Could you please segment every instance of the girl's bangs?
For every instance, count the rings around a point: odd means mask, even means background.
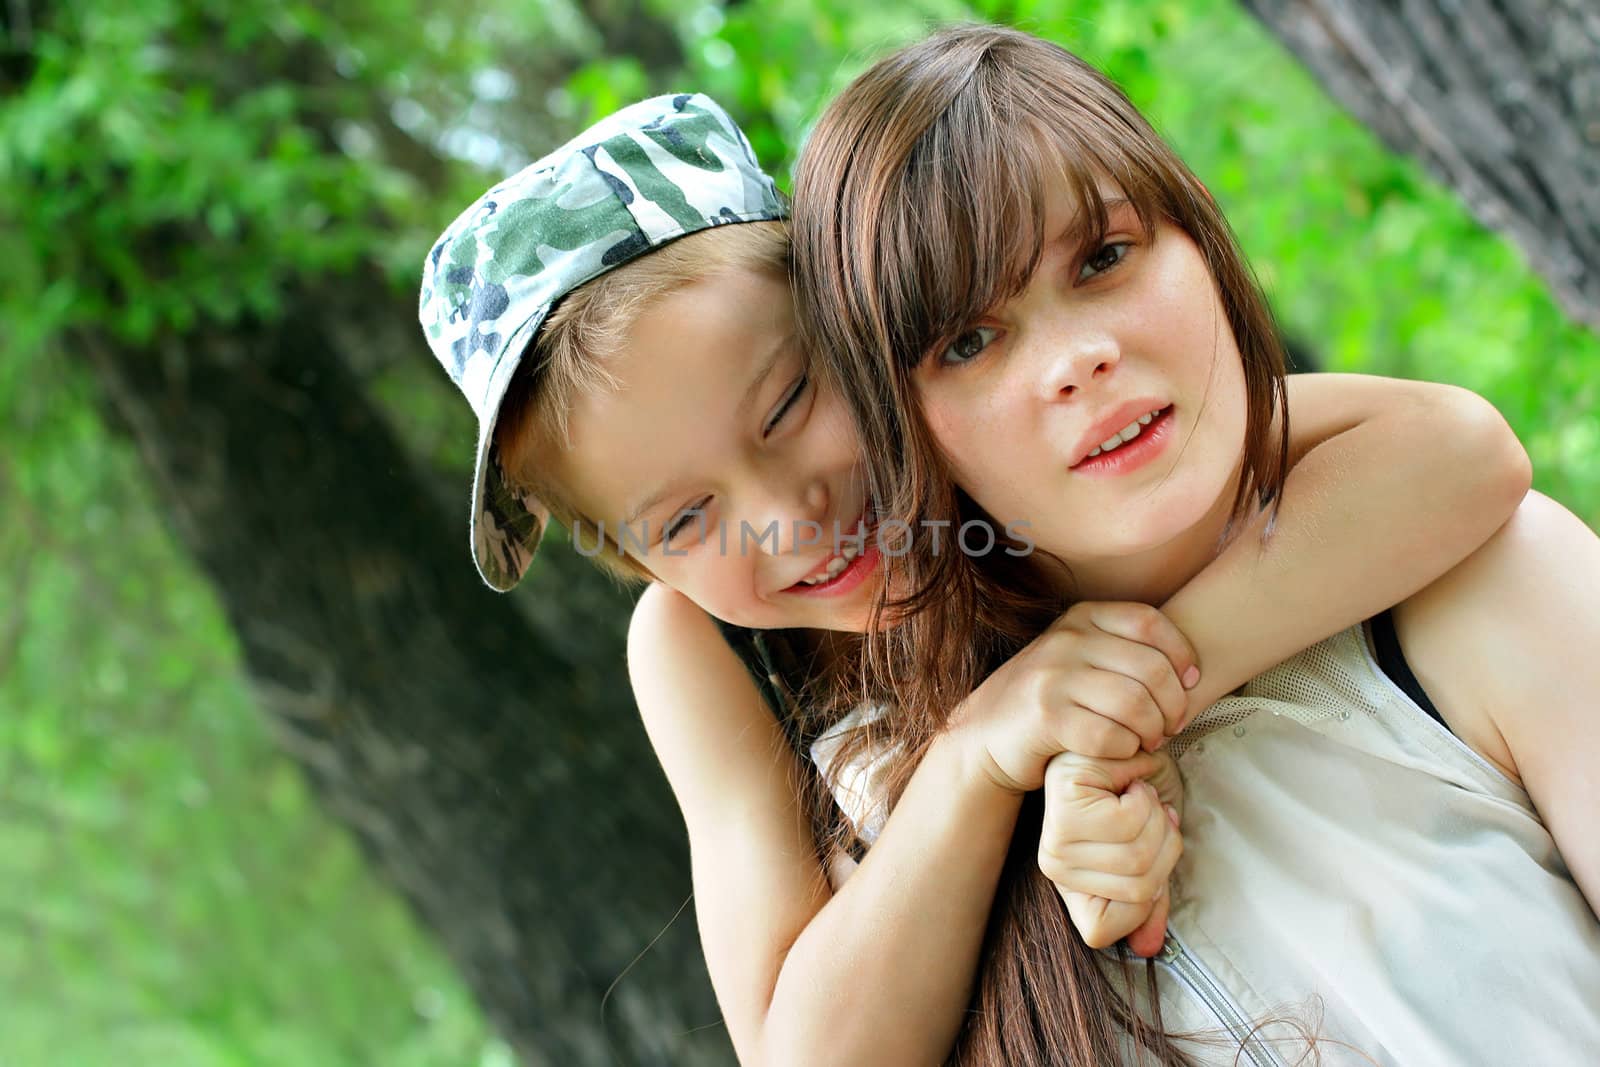
[[[1097,245],[1107,230],[1107,209],[1099,186],[1108,179],[1134,207],[1148,236],[1174,197],[1146,161],[1136,160],[1116,139],[1089,136],[1047,115],[1001,116],[989,107],[971,108],[959,97],[914,145],[885,204],[877,268],[883,325],[888,327],[894,361],[905,370],[913,369],[997,306],[1020,293],[1037,267],[1045,241],[1045,205],[1055,182],[1064,181],[1079,210],[1071,222],[1083,247]]]

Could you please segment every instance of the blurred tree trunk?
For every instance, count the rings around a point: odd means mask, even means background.
[[[618,986],[602,1020],[601,995],[684,905],[689,889],[687,854],[678,815],[621,680],[626,597],[568,549],[552,549],[541,557],[529,612],[483,587],[470,569],[464,480],[445,505],[347,368],[362,365],[353,345],[422,351],[409,300],[370,278],[350,277],[331,287],[287,295],[283,319],[169,337],[152,350],[123,348],[93,334],[73,339],[97,372],[109,419],[134,438],[180,539],[213,583],[239,639],[248,674],[285,747],[307,771],[328,809],[355,832],[376,867],[403,892],[454,959],[491,1021],[527,1064],[725,1063],[731,1060],[723,1030],[714,1004],[689,911]]]
[[[1572,317],[1600,331],[1600,10],[1592,0],[1241,0],[1314,74],[1330,94],[1395,150],[1419,158],[1434,176],[1456,191],[1481,222],[1511,237]]]
[[[467,537],[467,476],[457,473],[443,493],[438,473],[418,466],[406,428],[392,428],[359,375],[399,359],[432,363],[415,319],[415,289],[398,293],[379,276],[375,246],[333,277],[323,265],[286,264],[281,277],[307,279],[278,294],[281,312],[222,325],[204,312],[193,327],[158,326],[151,344],[115,340],[141,333],[81,324],[60,341],[93,370],[107,422],[132,438],[178,539],[215,588],[265,715],[332,815],[352,830],[379,873],[403,894],[455,962],[488,1018],[524,1064],[723,1064],[733,1060],[696,938],[683,827],[630,699],[622,661],[628,598],[578,556],[557,546],[540,555],[532,586],[514,599],[489,592],[472,571]],[[239,160],[201,143],[250,178],[212,188],[205,155],[194,176],[183,169],[191,144],[144,154],[89,149],[81,163],[98,183],[77,199],[117,203],[187,182],[220,214],[77,214],[49,247],[82,291],[116,312],[129,303],[130,274],[171,284],[210,262],[225,286],[230,264],[259,251],[218,219],[293,226],[249,207],[255,175],[282,180],[290,167],[366,180],[350,169],[339,131],[357,130],[367,151],[422,190],[438,189],[445,168],[434,138],[403,134],[394,119],[392,77],[363,67],[362,41],[385,56],[387,8],[353,9],[337,20],[230,13],[199,3],[178,5],[136,25],[162,28],[162,86],[145,81],[121,128],[170,130],[174,113],[193,120],[172,136],[218,139],[216,119],[238,103],[239,139],[283,158]],[[30,50],[43,41],[88,63],[103,56],[84,42],[109,39],[109,70],[144,70],[148,53],[125,50],[115,3],[70,7],[24,2],[6,8],[0,84],[22,89],[41,67]],[[599,48],[632,48],[653,77],[682,65],[673,28],[632,0],[598,0],[578,6],[595,43],[521,49],[520,92],[538,100]],[[288,188],[317,190],[334,222],[382,228],[377,199],[292,179]],[[18,183],[43,195],[73,187],[61,162],[38,145]],[[54,113],[36,106],[30,128],[99,129],[68,107]],[[463,458],[474,431],[458,398]]]

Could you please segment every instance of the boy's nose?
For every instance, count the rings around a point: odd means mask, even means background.
[[[831,532],[824,527],[830,497],[826,485],[818,480],[803,485],[775,486],[766,495],[765,506],[761,509],[759,529],[764,532],[776,526],[776,535],[763,539],[762,548],[775,556],[816,551],[815,547],[829,543]]]

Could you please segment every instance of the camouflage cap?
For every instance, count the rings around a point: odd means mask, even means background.
[[[501,400],[527,348],[555,302],[583,283],[683,235],[718,225],[785,218],[787,209],[772,180],[759,167],[743,133],[714,101],[698,93],[651,98],[613,113],[550,154],[489,189],[445,230],[425,261],[418,314],[430,347],[477,414],[479,427],[471,511],[471,545],[480,576],[496,591],[513,589],[531,561],[550,514],[531,492],[508,481],[492,442]]]

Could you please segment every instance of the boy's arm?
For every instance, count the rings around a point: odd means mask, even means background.
[[[1484,399],[1459,387],[1362,375],[1318,374],[1288,377],[1291,463],[1275,530],[1263,544],[1264,513],[1248,523],[1215,560],[1161,606],[1193,644],[1203,675],[1189,695],[1189,718],[1251,678],[1306,647],[1405,599],[1444,574],[1480,546],[1511,516],[1531,484],[1528,456],[1498,412]]]
[[[805,770],[749,677],[708,616],[681,595],[653,585],[639,602],[629,634],[629,670],[644,723],[683,813],[689,834],[696,908],[707,963],[739,1061],[745,1065],[935,1063],[946,1057],[963,1018],[995,889],[1020,805],[1019,795],[998,789],[978,770],[955,732],[943,735],[926,754],[866,859],[836,894],[831,892],[817,856],[807,812],[795,798]]]

